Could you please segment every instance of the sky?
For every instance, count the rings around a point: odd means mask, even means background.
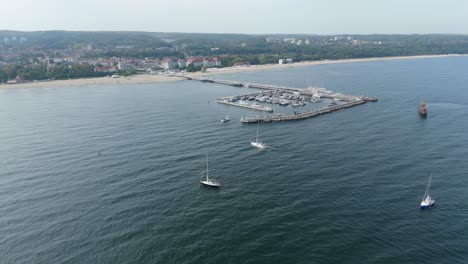
[[[49,0],[0,0],[0,30],[35,31],[39,30],[110,31],[192,32],[203,33],[289,34],[409,34],[442,33],[468,34],[468,1],[459,0],[254,0]]]

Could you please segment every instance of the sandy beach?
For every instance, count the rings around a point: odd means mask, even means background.
[[[105,85],[135,84],[152,83],[175,81],[182,80],[182,78],[176,77],[172,77],[165,75],[153,75],[145,74],[143,75],[136,75],[127,77],[113,78],[106,77],[63,80],[41,81],[13,84],[0,84],[0,89],[23,88],[69,87],[74,86]],[[410,56],[389,57],[369,58],[356,59],[334,60],[310,61],[291,63],[293,64],[276,64],[254,65],[242,67],[211,68],[206,71],[208,72],[185,73],[185,76],[195,77],[211,75],[224,74],[242,72],[250,72],[266,70],[296,67],[341,63],[350,63],[376,61],[387,60],[417,59],[462,56],[468,56],[468,55],[448,54],[450,55],[432,55]]]

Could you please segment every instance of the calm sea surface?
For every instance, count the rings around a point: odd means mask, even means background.
[[[299,87],[317,84],[338,92],[376,96],[380,101],[302,121],[260,125],[260,138],[271,147],[260,152],[248,145],[256,132],[256,125],[240,124],[240,118],[257,112],[216,104],[216,97],[246,93],[253,90],[213,84],[185,81],[153,84],[0,90],[0,263],[309,263],[468,263],[468,56],[326,65],[226,75],[221,78]],[[221,190],[202,188],[198,182],[205,165],[205,154],[209,154],[211,175],[222,182]],[[432,192],[438,201],[435,208],[422,211],[418,207],[431,172],[433,176]],[[420,99],[427,102],[429,115],[426,120],[418,118],[417,109]],[[222,125],[219,120],[228,113],[233,120]],[[293,108],[277,106],[276,111],[287,112]]]

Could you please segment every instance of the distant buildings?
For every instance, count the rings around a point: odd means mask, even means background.
[[[208,68],[213,67],[217,67],[221,66],[221,63],[218,58],[204,57],[205,58],[199,57],[194,57],[196,58],[191,58],[187,59],[186,63],[186,67],[192,65],[195,67],[204,67]]]
[[[217,67],[222,65],[221,64],[219,60],[217,59],[219,58],[204,58],[203,61],[203,66],[207,68],[213,67]]]
[[[281,64],[289,64],[293,63],[293,59],[289,58],[285,59],[279,59],[278,63]]]
[[[203,65],[203,58],[190,58],[188,59],[187,59],[186,63],[186,67],[187,67],[191,65],[193,65],[193,67],[202,67]]]
[[[172,59],[163,59],[161,63],[161,67],[166,70],[178,68],[179,66],[178,60]]]

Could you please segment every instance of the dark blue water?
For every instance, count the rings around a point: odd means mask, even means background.
[[[261,138],[270,148],[260,152],[250,147],[249,140],[255,137],[256,126],[240,124],[240,117],[257,113],[214,103],[214,98],[252,91],[247,89],[187,81],[139,85],[99,86],[0,90],[0,263],[467,263],[468,138],[468,57],[370,62],[327,65],[227,75],[221,78],[302,87],[314,84],[345,93],[377,96],[379,101],[299,122],[265,124],[260,127]],[[210,157],[211,176],[223,182],[220,191],[203,188],[198,183],[207,153]],[[438,201],[436,207],[421,212],[418,207],[431,172],[433,176],[432,192]],[[426,120],[418,118],[417,109],[420,100],[427,101],[429,115]],[[218,122],[227,113],[233,120],[225,125]]]

